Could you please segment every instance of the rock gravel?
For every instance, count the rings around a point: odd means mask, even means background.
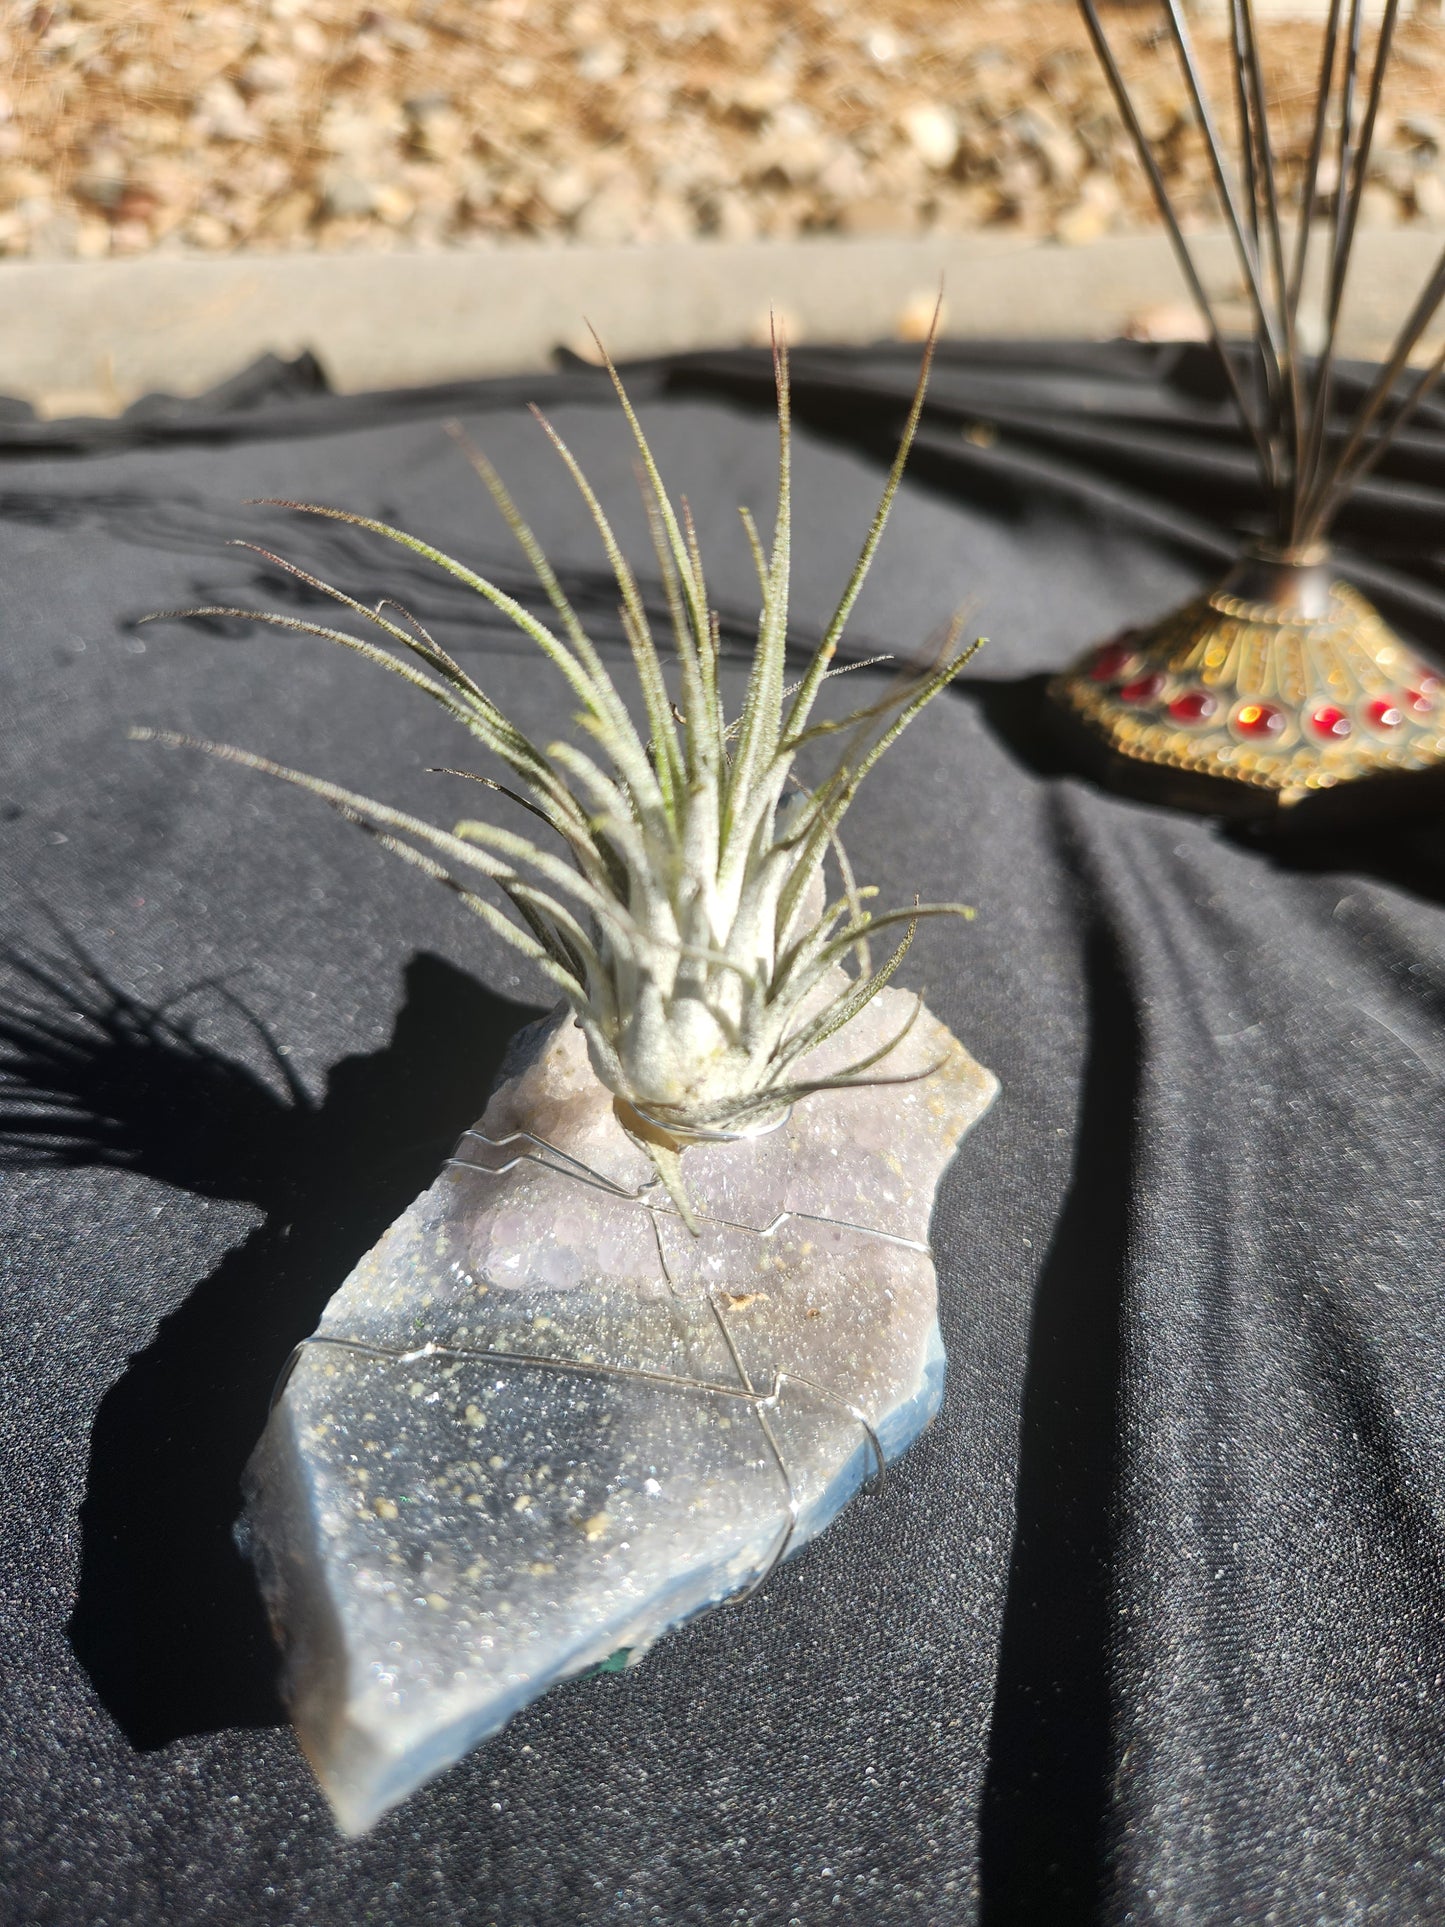
[[[602,245],[713,236],[736,241],[823,232],[895,236],[999,227],[1075,245],[1152,221],[1148,191],[1068,0],[979,0],[946,9],[933,0],[792,4],[787,0],[567,0],[400,0],[383,10],[330,0],[247,0],[194,8],[143,0],[48,0],[0,10],[0,255],[55,259],[176,250],[441,248],[532,239]],[[1445,222],[1445,25],[1415,16],[1403,21],[1363,215],[1370,223]],[[1108,10],[1170,181],[1190,222],[1215,223],[1205,163],[1154,7]],[[1301,21],[1268,22],[1268,52],[1286,179],[1298,176],[1307,130],[1319,28]],[[1207,72],[1226,98],[1226,54],[1220,22],[1202,16],[1196,27]]]

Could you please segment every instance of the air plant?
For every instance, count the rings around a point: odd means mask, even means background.
[[[791,1105],[819,1090],[890,1081],[885,1062],[905,1031],[840,1070],[810,1075],[808,1056],[850,1022],[894,977],[921,917],[965,913],[959,904],[919,904],[879,912],[853,878],[838,829],[869,770],[969,656],[956,620],[935,662],[839,719],[815,713],[850,614],[881,539],[920,417],[934,344],[930,338],[900,444],[862,548],[830,620],[789,684],[791,428],[787,345],[774,339],[780,486],[771,546],[766,548],[747,510],[740,510],[762,594],[755,647],[739,714],[726,717],[719,673],[720,621],[709,603],[697,533],[685,500],[675,509],[620,376],[603,356],[633,439],[671,628],[672,664],[665,662],[634,573],[586,476],[558,432],[533,410],[595,521],[620,594],[620,617],[646,725],[636,723],[598,646],[588,635],[546,555],[490,462],[455,433],[534,572],[554,616],[547,622],[466,564],[390,524],[321,504],[271,503],[350,524],[401,545],[467,586],[531,640],[567,686],[584,741],[536,743],[504,716],[477,680],[410,615],[388,600],[371,607],[267,550],[241,543],[371,626],[383,641],[285,614],[217,607],[164,612],[168,616],[243,616],[341,644],[426,693],[468,731],[513,780],[473,774],[545,828],[526,832],[468,819],[449,830],[241,749],[147,729],[134,736],[195,747],[308,790],[442,884],[557,987],[585,1034],[591,1064],[624,1126],[647,1150],[678,1209],[692,1223],[680,1162],[689,1143],[756,1133],[782,1120]],[[794,771],[799,754],[833,738],[843,745],[820,781],[804,786]],[[875,966],[868,938],[903,926],[901,941]],[[830,899],[822,886],[830,863],[841,881]],[[482,892],[492,884],[507,908]]]

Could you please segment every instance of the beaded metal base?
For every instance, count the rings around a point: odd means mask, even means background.
[[[1324,558],[1300,565],[1261,555],[1244,559],[1213,589],[1146,629],[1122,631],[1052,682],[1049,693],[1109,751],[1134,761],[1215,779],[1222,807],[1238,815],[1223,793],[1225,784],[1256,791],[1254,813],[1269,813],[1356,779],[1401,775],[1445,765],[1445,693],[1440,675],[1401,640],[1362,594],[1335,577]]]

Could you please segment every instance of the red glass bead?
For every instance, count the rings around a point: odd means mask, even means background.
[[[1117,692],[1121,701],[1132,704],[1141,704],[1150,702],[1157,698],[1165,686],[1166,678],[1162,672],[1151,672],[1123,685]]]
[[[1309,719],[1310,725],[1314,732],[1325,739],[1341,740],[1351,735],[1352,725],[1349,717],[1343,710],[1331,705],[1324,705],[1312,712]]]
[[[1204,723],[1214,716],[1219,706],[1216,697],[1201,688],[1183,691],[1168,704],[1170,716],[1178,723],[1192,725]]]
[[[1403,725],[1405,718],[1399,702],[1395,699],[1382,699],[1374,700],[1366,706],[1365,713],[1366,718],[1375,728],[1388,732],[1395,730]]]
[[[1235,714],[1234,725],[1241,734],[1252,739],[1269,739],[1282,733],[1286,725],[1286,718],[1280,709],[1268,703],[1253,701],[1242,704]]]
[[[1125,640],[1116,640],[1105,645],[1097,652],[1088,669],[1089,677],[1096,681],[1110,681],[1123,673],[1132,664],[1134,652]]]

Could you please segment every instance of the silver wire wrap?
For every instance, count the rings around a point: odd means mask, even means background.
[[[801,1513],[793,1478],[768,1414],[779,1406],[784,1389],[793,1386],[856,1421],[872,1456],[873,1471],[863,1484],[882,1488],[887,1465],[877,1432],[863,1412],[836,1392],[803,1375],[777,1368],[761,1389],[747,1372],[711,1285],[705,1298],[739,1380],[735,1385],[636,1367],[471,1346],[454,1346],[431,1340],[414,1347],[391,1347],[338,1334],[316,1333],[298,1342],[283,1364],[271,1395],[269,1410],[275,1410],[299,1361],[309,1347],[321,1345],[406,1364],[437,1358],[488,1365],[537,1368],[567,1375],[640,1381],[700,1396],[732,1400],[748,1406],[755,1416],[783,1486],[785,1516],[781,1531],[756,1574],[717,1604],[740,1604],[758,1590],[787,1555]],[[525,1162],[534,1162],[562,1176],[599,1188],[622,1201],[637,1204],[651,1214],[659,1261],[670,1290],[679,1298],[667,1264],[658,1217],[677,1216],[669,1201],[654,1203],[647,1195],[657,1189],[656,1178],[637,1188],[624,1187],[536,1134],[522,1130],[494,1139],[475,1127],[465,1130],[443,1167],[498,1178]],[[767,1238],[792,1219],[832,1225],[928,1255],[927,1244],[820,1214],[783,1210],[764,1228],[704,1215],[703,1221]],[[506,1151],[517,1145],[527,1146],[496,1167],[457,1155],[467,1141]]]
[[[533,1133],[519,1131],[494,1139],[474,1127],[463,1131],[457,1145],[470,1140],[501,1150],[517,1143],[529,1143],[564,1161],[563,1166],[548,1163],[547,1159],[523,1151],[499,1166],[486,1166],[453,1154],[443,1162],[445,1166],[499,1178],[527,1159],[566,1176],[573,1176],[627,1202],[642,1203],[655,1214],[677,1216],[670,1202],[656,1206],[648,1201],[648,1194],[659,1187],[655,1177],[639,1188],[629,1188],[609,1179]],[[703,1222],[748,1232],[761,1239],[773,1236],[785,1223],[798,1219],[848,1230],[931,1257],[928,1244],[865,1225],[820,1214],[784,1209],[768,1225],[760,1227],[699,1212]]]

